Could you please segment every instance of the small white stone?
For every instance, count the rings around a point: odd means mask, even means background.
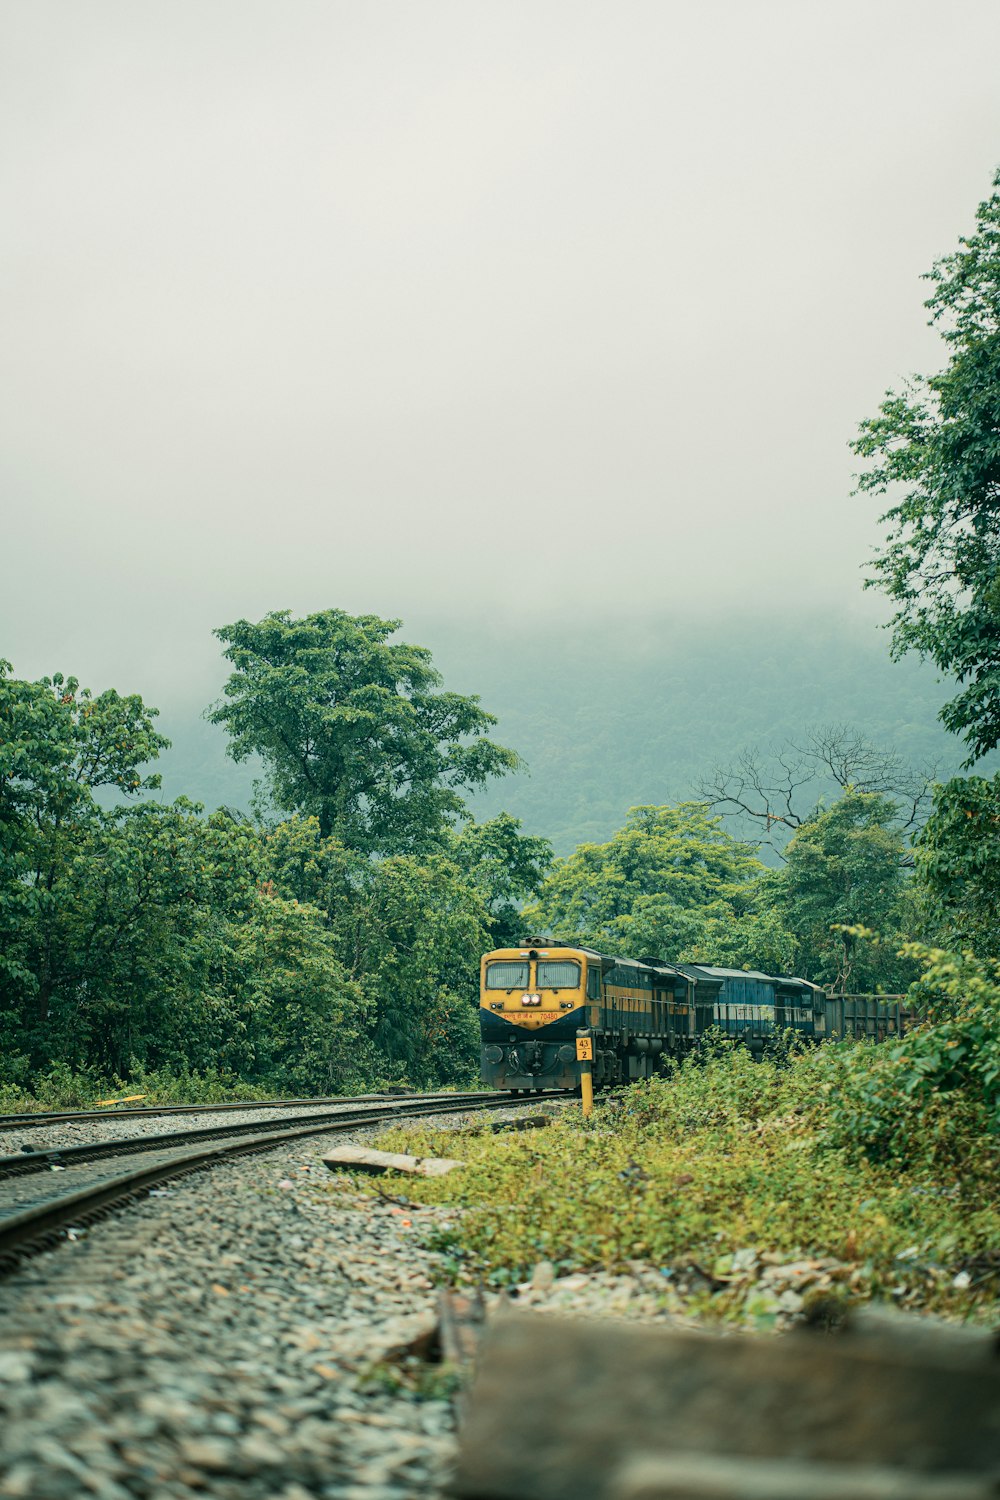
[[[530,1283],[533,1290],[541,1293],[548,1292],[552,1287],[555,1280],[555,1271],[552,1262],[547,1260],[542,1260],[535,1265]]]
[[[8,1350],[0,1352],[0,1381],[19,1384],[30,1379],[32,1370],[32,1362],[30,1354],[25,1351]]]

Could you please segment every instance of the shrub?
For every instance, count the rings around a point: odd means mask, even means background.
[[[884,1288],[902,1288],[922,1305],[958,1310],[988,1298],[997,1276],[988,1258],[1000,1238],[1000,1213],[987,1183],[987,1168],[972,1173],[952,1155],[876,1161],[831,1125],[831,1114],[851,1108],[842,1095],[858,1096],[858,1079],[871,1074],[873,1048],[844,1042],[779,1061],[753,1062],[746,1050],[721,1044],[705,1057],[688,1059],[668,1077],[637,1084],[599,1103],[589,1121],[568,1108],[544,1131],[494,1135],[481,1129],[449,1134],[446,1147],[433,1129],[396,1129],[382,1138],[391,1149],[465,1157],[465,1171],[406,1190],[428,1201],[451,1202],[462,1210],[439,1244],[462,1274],[504,1284],[525,1278],[539,1259],[551,1260],[558,1271],[591,1267],[615,1268],[637,1258],[667,1269],[695,1263],[711,1277],[741,1248],[788,1257],[826,1255],[854,1266],[860,1295]],[[953,1279],[966,1265],[978,1265],[986,1255],[987,1273],[968,1286]]]

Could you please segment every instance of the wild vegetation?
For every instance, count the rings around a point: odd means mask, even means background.
[[[848,1301],[882,1292],[903,1304],[963,1315],[994,1312],[1000,1281],[1000,1218],[995,1191],[1000,1160],[997,1122],[973,1081],[946,1094],[923,1035],[881,1049],[849,1043],[754,1063],[747,1052],[720,1040],[713,1050],[599,1105],[588,1122],[575,1110],[554,1118],[547,1129],[496,1136],[477,1125],[462,1133],[400,1128],[383,1134],[386,1149],[464,1158],[465,1168],[442,1179],[407,1180],[403,1190],[420,1201],[453,1203],[460,1212],[434,1236],[449,1275],[499,1286],[526,1280],[539,1260],[550,1261],[558,1273],[649,1262],[662,1270],[664,1300],[670,1303],[693,1269],[700,1292],[684,1309],[718,1317],[774,1323],[774,1300],[761,1299],[757,1278],[740,1273],[741,1261],[768,1254],[789,1260],[816,1256],[832,1259],[833,1296]],[[1000,990],[995,974],[988,982],[994,1016]]]
[[[83,691],[72,677],[24,683],[0,667],[0,1083],[40,1099],[110,1091],[118,1080],[174,1077],[180,1091],[211,1093],[227,1083],[272,1091],[341,1092],[400,1077],[415,1083],[469,1082],[476,1059],[475,979],[479,953],[508,928],[517,905],[537,888],[550,856],[545,840],[524,836],[513,819],[463,820],[459,789],[498,773],[516,757],[482,735],[491,720],[474,700],[442,692],[426,651],[384,645],[396,624],[329,612],[293,623],[286,614],[228,628],[236,669],[218,713],[235,715],[234,755],[256,749],[268,770],[260,817],[151,800],[159,781],[142,770],[166,744],[141,698]]]

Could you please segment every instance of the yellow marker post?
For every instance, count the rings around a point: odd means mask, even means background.
[[[589,1029],[577,1030],[576,1041],[576,1056],[580,1066],[582,1109],[585,1118],[591,1114],[593,1106],[593,1080],[592,1076],[593,1044],[592,1034]]]

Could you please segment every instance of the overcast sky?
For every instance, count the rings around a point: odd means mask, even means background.
[[[332,605],[420,620],[504,609],[526,617],[653,607],[664,612],[811,600],[857,605],[860,565],[878,534],[868,501],[850,500],[850,436],[890,383],[939,362],[939,340],[925,328],[921,274],[966,231],[1000,161],[1000,6],[993,0],[934,1],[544,0],[11,0],[0,4],[2,569],[0,649],[25,676],[60,667],[155,695],[160,680],[214,658],[211,626],[285,606],[299,613]]]

